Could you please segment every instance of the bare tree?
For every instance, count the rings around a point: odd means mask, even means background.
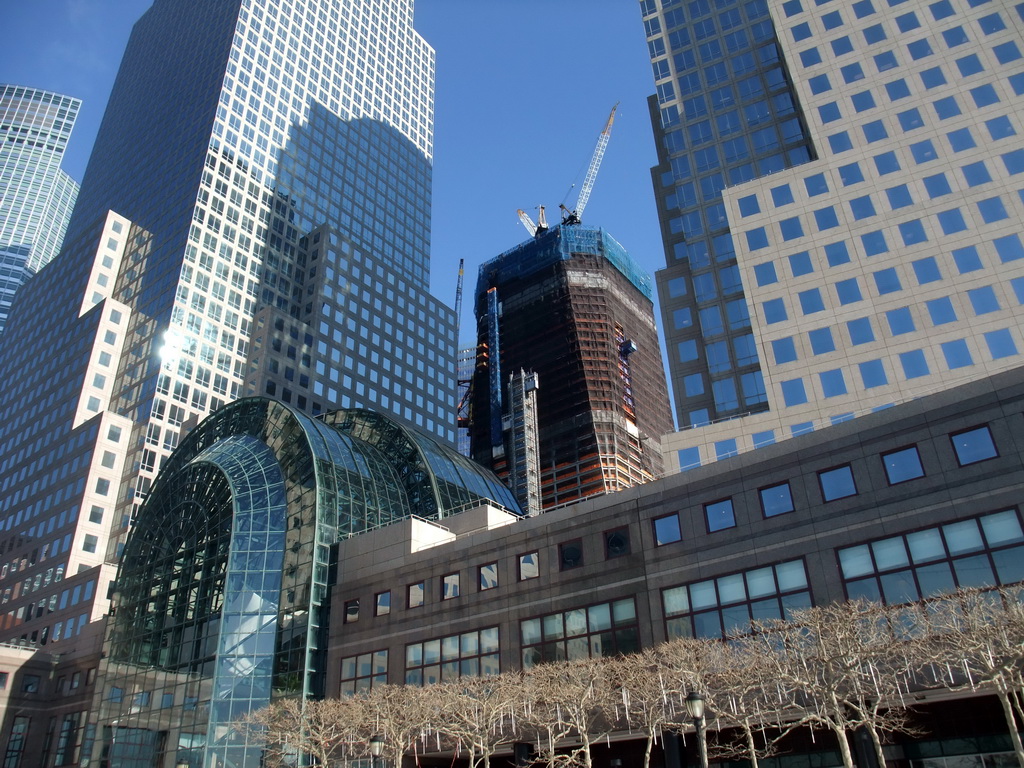
[[[517,720],[521,720],[523,693],[523,674],[516,671],[485,677],[465,677],[453,682],[431,687],[438,713],[438,731],[466,750],[470,768],[489,767],[492,756],[502,748],[518,740]]]
[[[434,686],[423,687],[390,684],[372,687],[363,697],[367,709],[359,725],[363,742],[368,743],[373,737],[382,740],[384,752],[395,768],[400,768],[404,754],[419,752],[417,740],[439,732],[437,726],[439,722],[440,712]]]
[[[982,590],[963,590],[933,602],[928,613],[929,633],[927,639],[931,652],[929,658],[936,683],[952,688],[990,689],[1000,701],[1019,765],[1024,768],[1024,750],[1019,731],[1021,725],[1020,698],[1024,684],[1022,677],[1024,666],[1024,609],[1018,589]]]
[[[674,714],[675,692],[667,683],[657,652],[653,650],[646,650],[639,653],[615,657],[607,660],[611,685],[621,693],[621,711],[615,720],[623,722],[631,729],[636,729],[644,734],[646,741],[643,766],[649,768],[653,747],[658,737],[671,721],[670,713]]]
[[[250,713],[235,727],[255,742],[264,744],[264,762],[269,768],[290,767],[300,764],[302,756],[309,756],[318,765],[332,765],[343,756],[359,750],[363,741],[359,726],[365,719],[366,708],[363,699],[332,699],[317,701],[290,698],[278,701],[257,711]]]

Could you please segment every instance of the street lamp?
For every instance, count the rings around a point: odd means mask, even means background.
[[[377,758],[383,753],[384,741],[380,735],[376,734],[369,739],[369,747],[371,755],[371,768],[376,767]]]
[[[687,696],[685,700],[686,708],[688,713],[693,720],[698,739],[698,748],[701,768],[708,768],[708,762],[705,725],[705,700],[703,696],[695,691],[691,691]]]

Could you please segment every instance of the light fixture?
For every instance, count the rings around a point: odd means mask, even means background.
[[[685,702],[688,713],[692,719],[697,720],[703,719],[705,708],[705,697],[694,691],[687,695]]]
[[[374,735],[369,741],[369,747],[371,755],[375,757],[378,757],[383,753],[384,741],[379,735]]]

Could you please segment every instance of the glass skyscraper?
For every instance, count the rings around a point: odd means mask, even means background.
[[[640,3],[657,92],[650,102],[659,163],[652,172],[666,254],[666,268],[656,274],[677,423],[680,429],[766,409],[767,400],[730,224],[722,197],[722,190],[809,161],[815,154],[773,25],[767,0],[645,0]]]
[[[1024,205],[1021,178],[1024,168],[1024,4],[974,0],[861,0],[845,3],[811,0],[771,0],[764,23],[774,29],[771,46],[788,76],[816,157],[809,162],[730,182],[720,198],[735,260],[730,286],[742,286],[751,348],[761,363],[763,412],[679,432],[665,440],[668,469],[693,467],[1021,365],[1024,339],[1019,332],[1024,311]],[[704,299],[728,294],[719,268],[717,284],[693,268],[693,256],[677,275],[665,269],[660,285],[668,325],[687,301],[696,302],[696,316],[682,311],[678,319],[700,329],[673,346],[677,402],[688,408],[707,387],[696,369],[709,368],[713,397],[723,394],[715,370],[728,377],[736,361],[706,327]],[[720,29],[727,14],[750,14],[759,4],[720,1],[713,17]],[[695,41],[700,30],[694,2],[686,4],[687,32]],[[697,425],[699,420],[680,418],[680,426]],[[696,238],[686,235],[686,253]]]
[[[4,326],[14,296],[20,286],[58,253],[78,192],[78,185],[59,167],[81,105],[80,100],[47,91],[0,83],[0,332]]]
[[[312,415],[339,407],[378,409],[447,443],[455,439],[455,314],[428,293],[434,52],[414,30],[412,0],[364,4],[309,0],[156,0],[132,31],[60,255],[27,284],[0,342],[0,371],[7,403],[0,426],[0,639],[45,644],[77,635],[88,621],[101,616],[125,535],[156,474],[185,432],[210,412],[246,393],[266,393]]]

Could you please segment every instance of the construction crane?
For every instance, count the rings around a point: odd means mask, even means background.
[[[457,343],[459,338],[459,333],[461,321],[461,314],[464,276],[464,259],[460,258],[458,270],[458,275],[454,309],[455,311],[455,336]]]
[[[529,215],[523,209],[518,209],[517,213],[522,224],[533,237],[539,237],[545,233],[548,229],[545,210],[545,206],[539,206],[538,223],[535,224]]]
[[[562,223],[568,225],[576,225],[581,223],[582,215],[587,204],[608,143],[618,103],[612,109],[603,130],[600,135],[583,184],[579,194],[575,208],[571,212],[565,205],[560,205],[562,216]]]

